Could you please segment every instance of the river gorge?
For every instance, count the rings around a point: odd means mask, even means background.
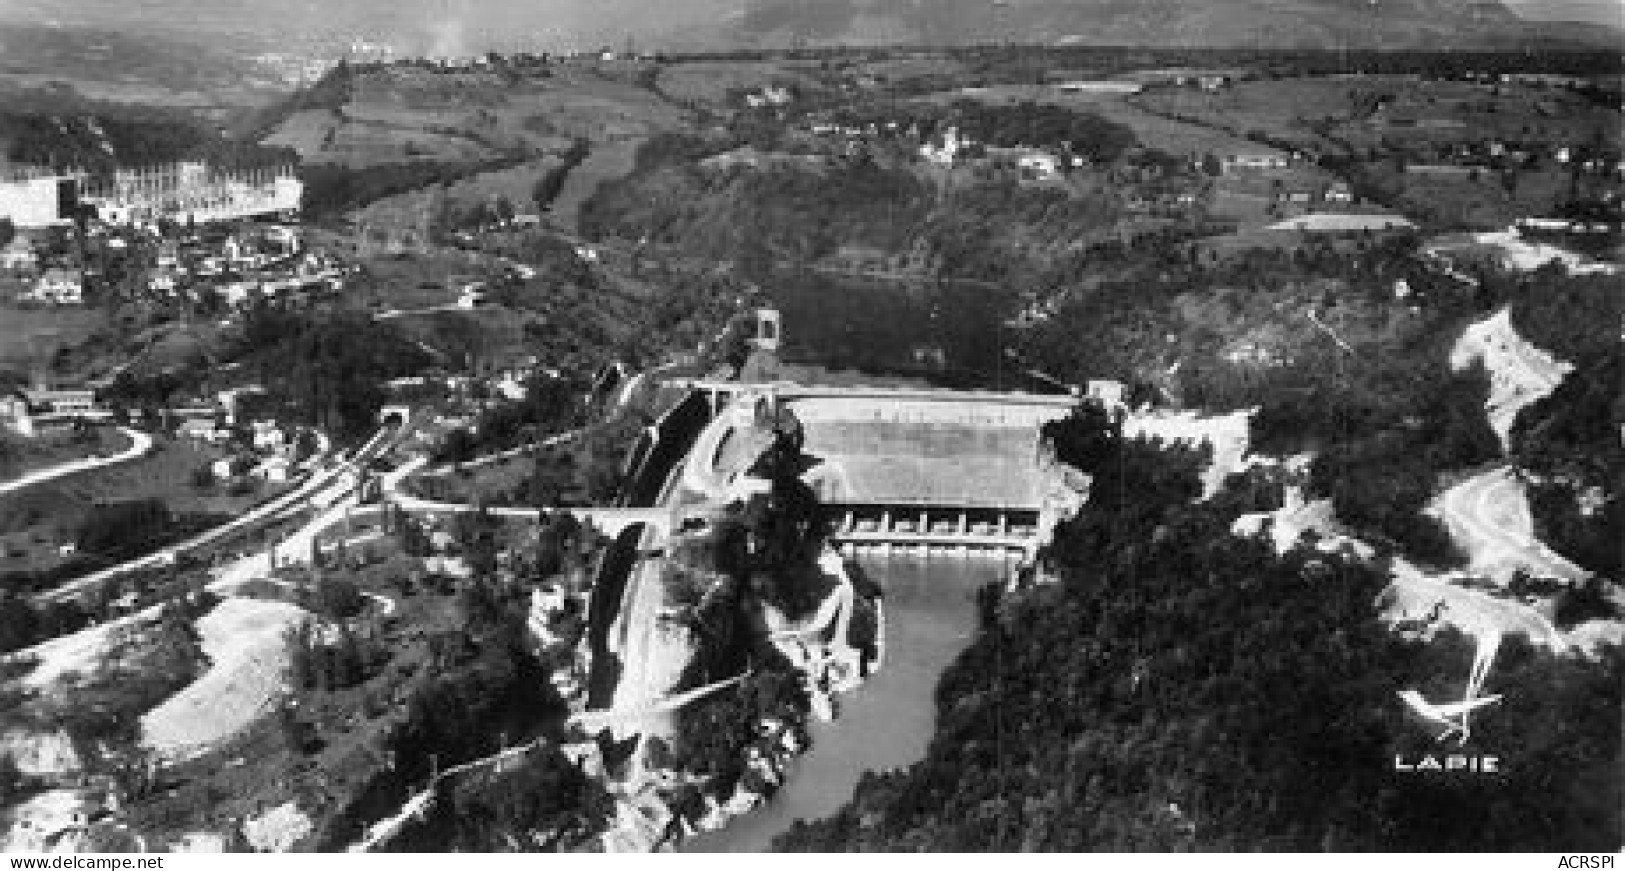
[[[818,819],[835,813],[849,799],[862,773],[905,767],[923,758],[935,724],[935,688],[942,671],[968,646],[976,630],[975,591],[985,584],[1005,579],[1016,566],[1016,557],[935,555],[927,556],[858,557],[858,565],[883,588],[885,605],[884,656],[880,669],[857,690],[839,697],[839,715],[834,721],[813,723],[813,748],[788,766],[786,785],[763,807],[730,821],[724,828],[696,836],[682,845],[683,852],[758,852],[770,850],[773,838],[788,830],[797,819]]]

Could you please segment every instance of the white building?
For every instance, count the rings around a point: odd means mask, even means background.
[[[11,432],[27,437],[32,437],[35,433],[32,414],[28,401],[21,395],[14,393],[0,395],[0,426]]]
[[[17,228],[34,229],[71,224],[78,202],[78,183],[75,177],[64,175],[42,175],[37,177],[24,177],[0,180],[0,216],[9,219]]]
[[[253,446],[258,450],[267,451],[278,449],[284,445],[287,441],[285,434],[275,421],[268,420],[254,421],[251,425]]]
[[[1016,162],[1018,167],[1024,176],[1044,180],[1053,179],[1059,175],[1062,167],[1061,159],[1055,155],[1046,152],[1034,150],[1023,153],[1018,156]]]
[[[185,162],[153,169],[118,171],[111,182],[86,188],[80,198],[95,207],[100,218],[110,224],[137,224],[166,219],[185,224],[238,220],[257,216],[297,213],[302,204],[303,184],[288,167],[240,172],[219,172],[200,162]]]
[[[1357,214],[1309,213],[1270,225],[1267,229],[1280,231],[1327,232],[1331,233],[1344,232],[1381,231],[1415,229],[1415,224],[1403,216],[1390,214]]]
[[[83,278],[80,270],[60,269],[50,269],[40,276],[33,286],[19,295],[19,301],[43,303],[53,305],[82,305],[84,301],[83,294]]]
[[[970,143],[960,137],[957,127],[949,127],[941,136],[921,145],[919,149],[920,156],[927,161],[938,165],[951,166],[957,159],[960,152]]]
[[[1237,170],[1259,170],[1284,169],[1288,167],[1289,161],[1287,156],[1279,153],[1271,152],[1226,154],[1222,161],[1223,169],[1227,172]]]
[[[26,238],[19,235],[0,250],[0,270],[12,272],[30,272],[38,267],[38,257],[35,252],[32,243]]]
[[[1116,80],[1074,80],[1056,83],[1053,87],[1065,93],[1085,93],[1096,94],[1129,95],[1136,94],[1143,90],[1143,85],[1137,82]]]
[[[787,88],[773,86],[763,87],[761,92],[746,95],[745,100],[748,106],[752,108],[761,108],[769,106],[782,106],[792,102],[793,96]]]

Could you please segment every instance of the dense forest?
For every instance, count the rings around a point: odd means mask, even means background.
[[[1625,312],[1616,277],[1608,276],[1565,276],[1544,269],[1509,292],[1512,321],[1521,335],[1575,367],[1554,392],[1523,410],[1512,429],[1511,455],[1528,481],[1537,531],[1542,540],[1578,563],[1618,581],[1622,579],[1621,529],[1625,529],[1625,511],[1620,494],[1625,491],[1625,452],[1619,440],[1619,427],[1625,419],[1625,400],[1618,387],[1624,359],[1616,330]]]
[[[1208,502],[1193,503],[1200,453],[1122,438],[1119,425],[1100,410],[1085,410],[1047,429],[1061,456],[1094,474],[1093,501],[1113,510],[1087,511],[1061,529],[1046,558],[1061,582],[1013,594],[938,686],[938,726],[925,760],[905,771],[865,776],[852,802],[832,819],[794,828],[777,845],[790,850],[1612,850],[1620,838],[1619,800],[1621,652],[1609,648],[1597,662],[1554,657],[1515,637],[1505,644],[1490,683],[1508,701],[1478,723],[1466,751],[1499,755],[1502,771],[1488,776],[1396,771],[1393,756],[1434,746],[1402,717],[1395,689],[1414,686],[1430,697],[1456,691],[1472,655],[1465,640],[1408,641],[1379,624],[1373,602],[1386,583],[1383,570],[1301,548],[1277,557],[1266,541],[1231,537],[1230,520],[1251,501],[1235,488]]]
[[[350,312],[316,316],[287,311],[271,305],[260,305],[246,313],[240,355],[246,357],[275,402],[290,419],[320,427],[343,439],[360,437],[377,425],[377,415],[385,400],[384,381],[418,373],[429,363],[428,354],[390,326],[362,314]]]

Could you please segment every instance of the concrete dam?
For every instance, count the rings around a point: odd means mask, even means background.
[[[693,386],[711,391],[711,403],[722,410],[696,442],[689,458],[688,483],[695,493],[745,495],[764,484],[744,472],[773,436],[761,423],[771,408],[789,411],[802,428],[805,452],[815,463],[803,476],[829,514],[835,543],[846,553],[1018,551],[1032,553],[1066,502],[1064,475],[1045,456],[1039,431],[1044,423],[1067,415],[1075,398],[956,391],[802,387],[798,385],[717,384]]]

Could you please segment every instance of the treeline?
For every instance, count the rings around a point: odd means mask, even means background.
[[[299,167],[299,175],[305,186],[303,210],[306,217],[315,220],[332,218],[382,199],[433,185],[449,184],[480,173],[504,170],[521,164],[527,159],[522,156],[513,156],[489,161],[454,161],[428,160],[382,164],[353,168],[341,164],[309,163]]]
[[[241,138],[256,142],[270,134],[291,116],[303,111],[320,111],[341,112],[353,97],[357,70],[342,60],[315,82],[298,90],[291,95],[250,115],[240,126]]]
[[[532,200],[538,210],[547,210],[561,191],[569,175],[590,154],[590,144],[586,139],[578,137],[572,140],[572,144],[561,156],[562,162],[557,166],[550,168],[534,185],[531,194]]]
[[[1595,661],[1554,657],[1512,637],[1503,646],[1487,691],[1509,693],[1494,715],[1474,721],[1473,740],[1461,751],[1499,754],[1503,770],[1492,776],[1396,771],[1394,754],[1436,751],[1430,737],[1405,720],[1395,690],[1415,686],[1429,698],[1457,691],[1471,661],[1472,645],[1442,637],[1431,644],[1404,640],[1378,621],[1374,601],[1388,580],[1379,569],[1301,547],[1278,557],[1267,540],[1233,538],[1229,525],[1250,500],[1234,490],[1194,504],[1200,455],[1122,439],[1119,426],[1098,410],[1046,428],[1061,456],[1095,475],[1090,507],[1061,529],[1046,558],[1061,583],[1016,594],[939,683],[937,729],[924,760],[904,771],[864,777],[852,802],[831,819],[794,828],[775,845],[790,850],[1108,851],[1517,851],[1610,849],[1621,837],[1616,767],[1621,761],[1617,716],[1625,661],[1614,647]]]
[[[50,91],[9,94],[0,115],[0,138],[11,142],[6,157],[16,163],[63,169],[83,169],[95,176],[108,176],[114,169],[152,166],[186,160],[202,160],[224,169],[244,169],[297,163],[297,154],[286,148],[263,147],[248,141],[225,138],[202,120],[184,112],[148,106],[90,101],[71,94]]]
[[[1062,149],[1102,162],[1111,162],[1138,143],[1132,129],[1093,113],[1081,112],[1054,104],[1025,101],[1017,103],[993,103],[961,98],[941,111],[924,104],[904,104],[900,119],[895,109],[886,113],[886,120],[896,120],[905,126],[916,125],[927,135],[950,126],[979,142],[998,147],[1021,146]]]

